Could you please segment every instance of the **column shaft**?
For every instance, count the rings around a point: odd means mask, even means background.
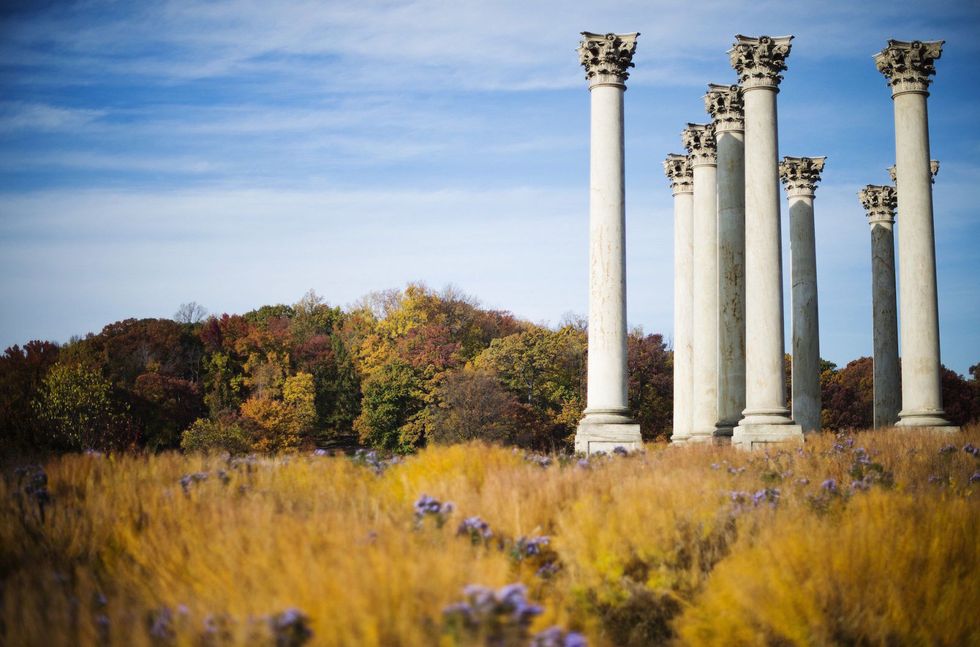
[[[898,426],[948,426],[942,405],[935,250],[926,92],[901,92],[894,96],[896,140],[896,182],[899,218],[899,271],[902,353],[902,406]]]
[[[674,270],[675,274],[674,293],[673,396],[673,430],[671,441],[683,442],[691,435],[693,420],[692,414],[693,372],[693,354],[692,337],[693,315],[693,194],[689,191],[679,191],[674,194]]]
[[[627,349],[625,271],[625,205],[623,127],[623,86],[597,85],[591,91],[590,229],[590,284],[589,301],[587,411],[627,414],[628,409],[627,392]]]
[[[716,134],[718,157],[717,181],[718,185],[718,283],[719,316],[718,417],[716,436],[731,436],[745,407],[745,181],[744,134],[739,131],[721,131]]]
[[[789,198],[792,290],[792,417],[805,433],[819,430],[821,426],[821,404],[817,282],[813,204],[813,198],[809,196],[796,196]]]
[[[746,292],[746,408],[742,424],[791,424],[786,405],[783,377],[783,361],[784,349],[780,213],[778,188],[776,88],[759,87],[745,90],[745,188]]]
[[[898,333],[893,228],[891,223],[876,222],[871,225],[873,333],[873,426],[877,428],[891,426],[897,422],[900,405],[900,381],[898,355]]]
[[[694,213],[693,284],[693,416],[691,440],[709,440],[714,434],[718,417],[718,275],[717,185],[715,164],[695,162],[693,166],[694,180],[693,209]]]

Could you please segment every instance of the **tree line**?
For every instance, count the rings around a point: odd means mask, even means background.
[[[0,448],[12,453],[141,449],[227,450],[233,453],[268,452],[328,446],[343,440],[391,452],[408,453],[428,443],[452,443],[476,438],[545,451],[569,448],[585,404],[587,341],[585,321],[570,319],[553,328],[521,320],[508,312],[481,308],[476,300],[450,287],[438,292],[418,283],[403,289],[371,294],[346,310],[331,306],[311,291],[293,305],[264,306],[248,313],[208,317],[198,304],[184,304],[172,319],[128,319],[62,345],[40,340],[8,348],[0,358]],[[647,441],[668,438],[672,428],[672,353],[661,335],[634,330],[628,337],[629,403]],[[872,378],[871,358],[861,358],[841,368],[825,361],[822,375],[823,427],[830,430],[871,427]],[[980,418],[980,363],[967,379],[943,369],[945,411],[959,425]]]

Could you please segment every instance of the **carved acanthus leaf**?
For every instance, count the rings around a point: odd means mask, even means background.
[[[870,221],[884,221],[893,222],[895,210],[897,206],[897,195],[894,187],[886,185],[867,185],[858,193],[859,199],[867,214]]]
[[[685,192],[689,192],[693,190],[693,171],[689,157],[687,155],[672,153],[667,155],[664,164],[665,175],[671,182],[673,193]]]
[[[933,184],[940,167],[940,162],[937,160],[930,160],[930,171]],[[897,167],[894,165],[887,169],[892,182],[897,182]]]
[[[744,130],[744,106],[741,88],[737,85],[729,85],[709,84],[707,93],[704,98],[706,111],[712,118],[716,131],[735,130]]]
[[[682,144],[688,152],[693,166],[716,163],[716,142],[713,124],[697,124],[689,123],[681,135]]]
[[[737,35],[735,43],[729,53],[731,64],[738,74],[742,88],[763,87],[776,87],[783,78],[780,73],[788,68],[784,62],[790,53],[792,36],[775,37],[761,36],[757,38]]]
[[[629,76],[628,69],[635,66],[632,59],[636,49],[636,40],[640,33],[620,34],[598,34],[587,32],[582,32],[582,37],[578,50],[581,64],[585,67],[587,80],[596,81],[598,77],[603,77],[616,79],[620,82],[624,82]]]
[[[935,61],[941,57],[943,41],[913,41],[909,42],[893,40],[889,40],[885,49],[873,56],[877,68],[886,78],[894,94],[907,91],[926,92],[931,81],[930,77],[936,73]]]
[[[780,177],[789,195],[813,195],[825,164],[826,157],[784,157],[779,166]]]

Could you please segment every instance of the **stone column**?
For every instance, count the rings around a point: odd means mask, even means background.
[[[684,443],[691,434],[692,425],[693,357],[692,335],[693,321],[693,175],[690,160],[686,155],[669,154],[664,163],[665,174],[670,181],[674,200],[674,318],[673,351],[673,430],[671,441],[675,443]]]
[[[709,84],[705,100],[706,110],[713,120],[717,151],[718,221],[718,299],[719,303],[718,414],[715,435],[730,439],[745,407],[745,188],[743,102],[739,86]]]
[[[817,275],[813,205],[815,190],[825,163],[825,157],[807,158],[785,157],[780,165],[780,175],[788,195],[790,227],[792,302],[792,416],[805,433],[821,430],[821,402]]]
[[[877,68],[888,80],[894,104],[896,143],[896,184],[898,212],[901,219],[898,236],[899,256],[900,317],[902,348],[902,407],[897,425],[903,427],[951,427],[942,406],[938,312],[933,214],[927,108],[928,87],[935,72],[934,62],[941,56],[943,41],[909,42],[889,40],[887,46],[874,57]]]
[[[707,441],[713,438],[718,418],[718,264],[716,154],[713,126],[709,124],[689,124],[682,134],[682,141],[689,154],[693,173],[693,266],[693,416],[690,442]]]
[[[580,61],[585,68],[591,98],[590,186],[589,216],[590,228],[590,266],[587,407],[576,433],[575,450],[589,454],[598,451],[610,451],[617,447],[639,450],[642,446],[639,426],[630,416],[627,395],[627,333],[626,310],[624,150],[623,98],[638,34],[596,34],[583,31],[579,49]]]
[[[866,212],[871,232],[872,296],[873,322],[873,427],[878,428],[892,426],[897,422],[900,406],[900,388],[894,244],[893,232],[896,195],[893,186],[868,185],[857,194]]]
[[[733,445],[747,449],[764,446],[769,443],[802,441],[802,429],[791,418],[787,409],[783,373],[784,346],[781,241],[777,130],[776,95],[792,37],[748,37],[739,35],[730,54],[732,65],[738,74],[743,94],[745,121],[745,225],[746,365],[746,408],[733,436]]]

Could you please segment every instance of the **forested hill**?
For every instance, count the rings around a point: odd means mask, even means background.
[[[431,442],[451,442],[479,438],[545,450],[568,448],[585,403],[586,331],[582,320],[551,328],[518,319],[508,312],[482,309],[475,300],[450,288],[437,292],[415,283],[403,289],[372,294],[347,310],[329,306],[312,291],[294,305],[265,306],[244,314],[207,317],[193,304],[182,308],[173,319],[130,319],[107,325],[101,332],[61,345],[37,340],[7,349],[0,360],[0,444],[8,452],[143,448],[226,449],[233,452],[271,451],[322,446],[344,439],[387,451],[406,452]],[[661,335],[633,331],[629,337],[629,402],[647,440],[669,437],[671,421],[672,355]],[[827,362],[821,378],[824,404],[823,423],[828,430],[871,426],[871,359],[861,358],[840,369]],[[944,398],[948,415],[959,424],[980,417],[980,365],[971,368],[971,380],[944,370]]]

